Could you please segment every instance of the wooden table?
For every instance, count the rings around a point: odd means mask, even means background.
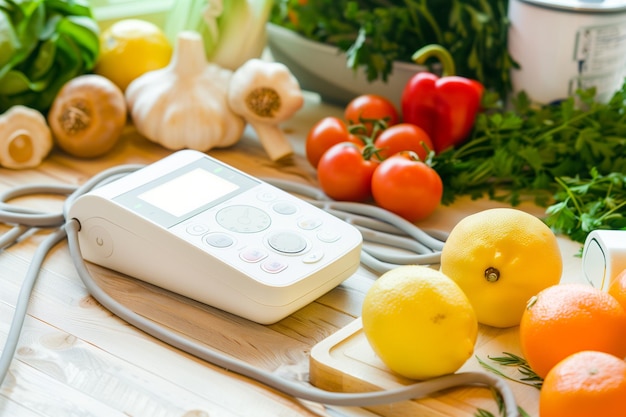
[[[48,258],[32,295],[28,314],[10,373],[0,388],[0,416],[14,417],[55,416],[174,416],[178,417],[255,416],[302,416],[371,415],[368,411],[356,408],[330,408],[290,398],[250,380],[182,353],[129,326],[98,304],[86,291],[71,263],[65,241],[56,247]],[[360,315],[361,301],[376,275],[363,268],[337,288],[275,325],[263,326],[167,293],[159,289],[94,266],[93,271],[102,286],[113,296],[136,311],[185,335],[257,366],[306,383],[309,369],[309,357],[312,347],[351,323]],[[92,160],[76,159],[56,150],[37,169],[18,171],[0,169],[0,190],[27,183],[80,184],[93,175],[111,166],[130,163],[150,163],[168,155],[169,151],[144,139],[129,125],[115,149],[104,157]],[[211,150],[209,154],[255,176],[276,176],[315,185],[315,173],[303,157],[304,137],[314,122],[326,115],[340,115],[340,109],[320,103],[315,96],[307,96],[305,107],[292,119],[282,126],[296,149],[296,157],[277,163],[270,162],[251,130],[247,130],[241,141],[231,149]],[[49,232],[43,229],[0,253],[0,344],[4,344],[20,286],[36,247]],[[449,230],[466,215],[498,204],[461,198],[454,205],[440,208],[423,226]],[[581,246],[559,237],[565,262],[564,281],[580,280],[580,259],[573,256]],[[444,394],[437,399],[448,405],[444,411],[433,412],[433,416],[472,416],[476,410]],[[60,208],[62,199],[50,195],[20,200],[16,204],[47,210]],[[498,335],[498,331],[481,329],[485,342]],[[520,207],[540,216],[544,210],[529,205]],[[480,388],[477,395],[490,401],[490,391]],[[2,225],[0,233],[9,228]]]

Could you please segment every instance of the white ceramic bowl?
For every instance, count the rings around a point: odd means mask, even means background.
[[[386,97],[399,106],[403,89],[410,78],[416,73],[427,68],[414,64],[396,61],[386,83],[380,80],[369,83],[363,71],[355,72],[346,66],[346,56],[340,49],[333,46],[310,40],[290,30],[274,24],[268,23],[267,28],[269,50],[274,60],[281,62],[287,66],[298,80],[302,89],[318,93],[324,101],[335,104],[344,105],[357,96],[363,94],[378,94]]]

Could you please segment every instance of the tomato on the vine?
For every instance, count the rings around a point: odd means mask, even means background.
[[[409,152],[403,152],[390,157],[379,164],[372,177],[372,192],[375,202],[381,207],[399,215],[409,221],[414,222],[428,217],[440,205],[443,192],[443,183],[438,173],[431,167],[418,159]]]
[[[433,150],[433,144],[428,134],[421,128],[415,125],[406,123],[399,123],[382,131],[375,140],[374,144],[377,150],[378,155],[382,161],[402,151],[413,151],[419,156],[420,160],[425,161],[428,155],[428,150]]]
[[[348,142],[344,142],[335,145],[325,152],[319,161],[317,168],[318,180],[322,189],[327,196],[336,200],[361,202],[371,198],[372,177],[378,164],[375,160],[363,158],[363,146]]]
[[[348,103],[344,110],[344,119],[351,125],[364,123],[367,130],[366,134],[371,134],[374,125],[370,122],[364,122],[367,120],[385,120],[387,126],[396,125],[399,121],[399,114],[394,104],[385,97],[373,94],[365,94],[356,97]]]
[[[350,141],[358,144],[363,142],[359,138],[351,134],[346,124],[340,118],[330,116],[323,118],[316,123],[307,134],[305,145],[305,151],[307,159],[313,167],[317,167],[320,159],[325,152],[334,145],[343,142]]]

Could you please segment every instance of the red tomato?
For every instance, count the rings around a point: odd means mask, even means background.
[[[400,153],[389,158],[379,164],[372,177],[372,191],[374,199],[379,206],[392,212],[412,222],[426,218],[440,205],[443,192],[443,183],[437,172],[425,163],[411,157],[409,153]]]
[[[349,141],[356,143],[362,143],[359,138],[349,133],[348,127],[342,120],[336,117],[325,117],[319,121],[312,127],[307,136],[305,144],[305,151],[307,159],[313,167],[317,167],[319,161],[323,154],[332,146],[339,143]]]
[[[397,124],[399,120],[398,112],[394,104],[389,100],[382,96],[371,94],[359,95],[348,104],[344,110],[344,119],[350,124],[359,124],[367,120],[378,120],[385,119],[388,127]],[[368,130],[369,135],[373,127],[372,123],[364,123]]]
[[[327,196],[335,200],[360,202],[371,198],[371,180],[378,163],[372,160],[365,160],[362,155],[363,147],[350,142],[345,142],[333,146],[321,157],[317,169],[318,180],[322,189]]]
[[[378,150],[378,154],[381,160],[387,159],[391,156],[403,151],[412,151],[416,153],[422,161],[426,160],[428,153],[425,146],[431,151],[434,147],[428,134],[421,128],[415,125],[406,123],[401,123],[390,127],[382,131],[375,141],[375,146]]]

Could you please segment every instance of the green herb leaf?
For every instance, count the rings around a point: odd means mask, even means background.
[[[286,27],[314,40],[333,45],[346,52],[347,66],[355,71],[363,70],[370,81],[378,79],[386,80],[391,73],[393,61],[412,62],[411,57],[415,51],[428,44],[438,44],[448,49],[454,58],[458,75],[476,79],[503,96],[511,91],[510,69],[517,66],[508,52],[507,39],[509,21],[507,15],[508,1],[494,0],[391,0],[382,2],[378,0],[310,0],[303,2],[296,0],[277,0],[270,18],[271,22]]]
[[[555,231],[566,234],[576,241],[583,243],[590,232],[597,229],[626,230],[626,173],[612,172],[606,175],[599,174],[597,169],[591,169],[588,178],[579,176],[558,178],[557,182],[563,189],[556,194],[557,202],[547,208],[545,222]]]
[[[92,69],[99,55],[99,30],[87,2],[83,0],[64,1],[60,0],[1,0],[0,5],[0,62],[0,113],[17,104],[24,105],[44,112],[48,110],[55,96],[65,82]]]
[[[516,108],[507,111],[492,109],[477,116],[472,136],[456,149],[449,149],[433,157],[433,165],[444,181],[444,205],[453,202],[459,195],[468,194],[475,198],[486,196],[515,205],[528,200],[547,208],[545,221],[555,232],[566,234],[575,241],[583,242],[590,231],[597,229],[626,229],[626,189],[624,177],[626,171],[626,82],[608,103],[595,102],[595,89],[581,90],[574,96],[554,105],[533,106],[522,92],[512,100]]]
[[[504,417],[505,413],[504,402],[500,394],[496,390],[492,389],[492,394],[493,394],[498,406],[498,411],[500,416]],[[480,408],[479,407],[473,417],[495,417],[494,414],[487,410]],[[520,417],[531,417],[525,410],[518,406],[517,410],[518,410]]]
[[[512,353],[507,352],[503,352],[503,356],[497,357],[489,357],[490,360],[501,366],[507,366],[516,367],[521,376],[518,378],[514,378],[506,374],[478,357],[477,360],[482,367],[504,378],[540,389],[544,380],[536,374],[530,367],[525,359]]]

